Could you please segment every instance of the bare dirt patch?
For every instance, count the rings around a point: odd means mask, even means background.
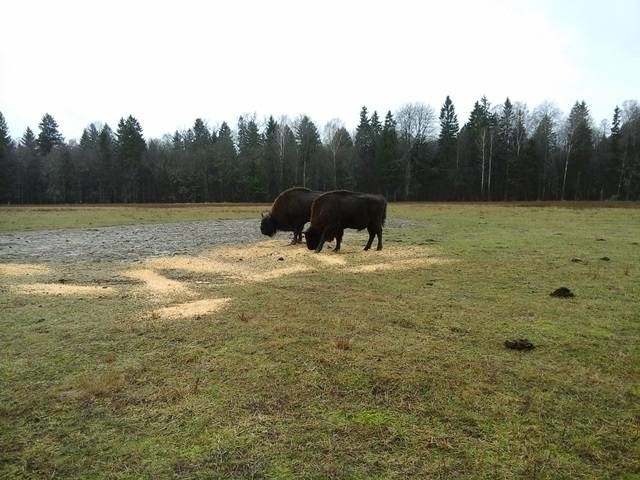
[[[72,296],[82,295],[101,296],[112,295],[115,291],[113,288],[104,286],[88,286],[56,283],[52,284],[48,283],[34,283],[34,284],[15,285],[14,288],[17,292],[33,295],[49,295]]]
[[[184,303],[154,310],[151,314],[151,319],[182,319],[191,318],[203,315],[214,313],[226,306],[231,299],[229,298],[219,298],[217,299],[207,299]]]
[[[50,268],[44,265],[37,264],[4,263],[6,264],[0,264],[0,276],[21,276],[42,275],[50,273]]]
[[[221,244],[240,244],[262,239],[259,228],[259,220],[221,220],[155,224],[122,225],[107,227],[22,232],[0,233],[0,258],[16,262],[62,262],[115,260],[120,261],[135,261],[140,259],[186,253],[195,254]]]

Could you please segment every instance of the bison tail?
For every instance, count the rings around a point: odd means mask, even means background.
[[[383,227],[385,224],[386,218],[386,214],[387,204],[385,201],[382,214],[382,221],[381,223]]]

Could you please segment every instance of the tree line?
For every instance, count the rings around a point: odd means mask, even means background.
[[[383,118],[362,106],[358,127],[350,133],[339,119],[331,120],[321,129],[305,114],[292,121],[286,117],[258,122],[253,114],[239,117],[234,130],[225,122],[212,129],[201,119],[196,119],[191,128],[146,141],[139,121],[131,116],[120,120],[115,131],[107,124],[89,124],[78,141],[64,139],[53,116],[44,114],[36,132],[28,127],[20,139],[11,139],[5,118],[0,111],[0,203],[239,202],[271,202],[279,192],[293,185],[321,190],[344,189],[382,193],[390,200],[443,201],[573,200],[640,200],[640,104],[629,100],[614,109],[611,121],[595,125],[585,101],[575,103],[566,117],[549,102],[530,110],[523,103],[513,103],[507,98],[503,104],[491,105],[486,96],[476,102],[467,121],[460,127],[453,102],[447,97],[439,112],[422,103],[406,104],[393,114],[390,110]]]

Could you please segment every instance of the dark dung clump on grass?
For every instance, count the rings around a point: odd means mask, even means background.
[[[504,344],[506,348],[510,349],[519,350],[530,350],[536,347],[528,339],[522,338],[518,338],[520,339],[505,340]]]
[[[558,298],[571,298],[575,296],[574,294],[569,288],[565,287],[561,287],[551,292],[550,296]]]

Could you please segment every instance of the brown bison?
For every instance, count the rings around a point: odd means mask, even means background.
[[[311,226],[304,232],[308,249],[318,252],[322,250],[325,241],[332,241],[335,237],[336,243],[335,252],[339,251],[345,227],[359,230],[368,229],[369,238],[364,250],[369,250],[375,236],[378,236],[377,250],[382,250],[382,230],[386,217],[386,199],[380,195],[353,192],[341,190],[326,193],[318,197],[313,203],[311,213]]]
[[[311,206],[314,200],[323,193],[300,187],[295,187],[283,191],[275,200],[269,213],[262,215],[261,226],[261,233],[268,236],[274,236],[277,231],[293,231],[294,235],[292,244],[300,243],[302,240],[302,233],[305,223],[309,221],[310,217]]]

